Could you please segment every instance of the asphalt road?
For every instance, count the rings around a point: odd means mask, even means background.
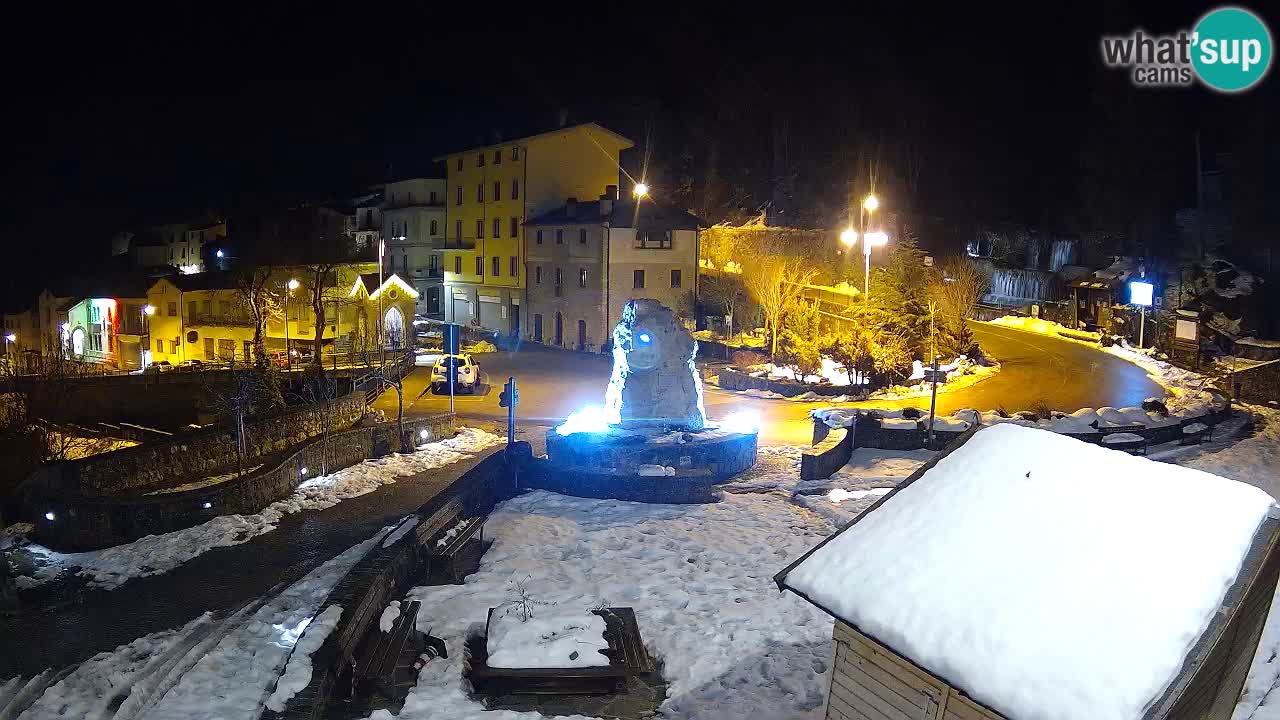
[[[976,322],[973,328],[984,350],[1002,362],[1001,372],[979,384],[938,395],[938,412],[945,414],[964,408],[1022,410],[1044,403],[1057,410],[1070,411],[1085,407],[1138,405],[1146,397],[1163,397],[1163,389],[1135,365],[1085,345],[1057,338]],[[474,395],[456,394],[455,405],[460,416],[504,422],[507,410],[498,406],[498,396],[507,377],[516,376],[520,394],[516,426],[532,425],[520,434],[527,437],[556,424],[579,407],[601,403],[611,367],[609,357],[529,346],[518,352],[501,352],[474,356],[481,366],[483,384]],[[703,398],[710,418],[717,419],[737,410],[752,409],[762,418],[761,441],[765,444],[808,444],[812,433],[808,410],[829,404],[753,398],[707,386]],[[449,398],[428,391],[429,368],[419,368],[405,380],[405,408],[410,415],[448,411]],[[896,401],[874,401],[848,405],[872,407],[928,407],[928,397]],[[393,392],[382,396],[378,406],[391,414],[396,410]]]

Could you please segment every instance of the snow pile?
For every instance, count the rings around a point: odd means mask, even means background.
[[[921,478],[809,556],[789,574],[786,583],[1008,717],[1108,720],[1136,720],[1178,673],[1185,654],[1209,625],[1273,499],[1255,488],[1188,469],[1133,457],[1044,431],[998,426],[982,430]],[[1108,487],[1107,503],[1098,503],[1078,491],[1081,476]],[[1152,588],[1159,588],[1160,603],[1148,602]],[[1186,533],[1189,526],[1204,527],[1206,532]]]
[[[390,633],[394,626],[395,621],[398,619],[401,613],[401,604],[399,600],[392,600],[384,610],[379,619],[379,630],[383,633]]]
[[[1101,338],[1095,333],[1088,333],[1077,330],[1072,330],[1056,322],[1035,318],[1020,316],[1003,316],[990,321],[990,324],[1017,329],[1044,335],[1059,335],[1062,330],[1074,335],[1085,336],[1091,336],[1097,339]]]
[[[843,387],[854,385],[864,385],[868,383],[869,379],[855,371],[852,375],[852,381],[846,369],[829,357],[822,356],[818,374],[812,375],[799,376],[791,366],[781,366],[770,363],[761,366],[762,372],[758,371],[751,374],[758,374],[766,376],[771,380],[789,380],[809,384],[828,384],[832,386]]]
[[[306,510],[324,510],[344,500],[369,493],[402,477],[439,468],[469,458],[505,440],[501,437],[478,429],[462,428],[454,438],[425,444],[412,454],[392,454],[303,482],[292,496],[272,504],[257,514],[218,516],[203,524],[166,534],[148,536],[130,543],[100,550],[77,553],[59,553],[37,545],[28,548],[50,563],[39,580],[56,576],[59,569],[78,567],[80,575],[91,578],[91,585],[111,589],[118,587],[132,578],[162,574],[214,548],[238,545],[273,530],[283,516]]]
[[[1102,438],[1102,444],[1109,445],[1120,444],[1134,442],[1143,442],[1143,437],[1134,433],[1115,433],[1107,435]]]
[[[908,418],[892,417],[885,417],[880,420],[880,425],[881,429],[892,430],[916,430],[918,427],[918,420]]]
[[[642,464],[637,467],[636,474],[642,477],[669,477],[674,476],[676,472],[674,467],[655,464]]]
[[[416,514],[407,517],[389,534],[382,544],[383,549],[389,547],[399,541],[418,524],[419,518]]]
[[[865,490],[846,490],[842,488],[835,488],[828,493],[827,499],[834,503],[838,504],[846,500],[857,500],[869,497],[880,497],[890,492],[893,488],[873,488]]]
[[[517,607],[509,605],[504,609],[496,610],[488,625],[486,645],[488,666],[498,668],[566,668],[609,666],[609,657],[598,651],[609,649],[604,637],[606,626],[603,618],[584,610],[579,611],[537,612],[525,620]]]
[[[703,505],[661,505],[576,498],[536,490],[501,504],[487,525],[496,541],[478,571],[463,584],[414,588],[408,598],[422,601],[418,626],[428,626],[452,648],[460,646],[471,632],[481,632],[490,609],[509,601],[511,577],[527,578],[526,591],[537,603],[535,615],[607,605],[634,607],[646,648],[664,663],[663,675],[671,681],[661,717],[704,718],[752,717],[775,718],[820,717],[829,681],[831,619],[792,595],[778,593],[770,578],[773,571],[817,543],[829,530],[827,523],[788,502],[784,494],[727,494],[722,502]],[[426,664],[398,719],[483,720],[495,715],[469,696],[460,652]]]
[[[275,690],[265,703],[266,707],[276,712],[283,712],[288,701],[311,682],[312,666],[311,656],[324,642],[336,626],[344,609],[336,604],[327,607],[306,626],[306,630],[296,644],[284,670],[278,681]]]
[[[224,720],[228,718],[256,718],[302,632],[334,586],[386,534],[384,530],[323,564],[275,596],[250,605],[218,622],[209,612],[178,630],[154,633],[87,660],[50,688],[21,716],[25,720],[61,720],[65,718],[99,717],[112,700],[124,700],[116,717],[144,717],[153,720]]]

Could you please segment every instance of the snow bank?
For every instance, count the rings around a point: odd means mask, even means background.
[[[383,633],[390,633],[394,626],[395,621],[398,619],[401,613],[401,604],[399,600],[392,600],[384,610],[379,619],[379,630]]]
[[[497,668],[540,668],[599,667],[609,665],[609,657],[598,651],[609,649],[604,637],[606,626],[604,619],[585,610],[578,611],[538,612],[524,621],[512,605],[495,612],[488,625],[486,647],[488,655],[487,665]]]
[[[407,517],[391,532],[383,542],[382,547],[387,548],[399,541],[417,525],[419,520],[416,514]]]
[[[1271,497],[1255,488],[1177,466],[1153,462],[1042,431],[1002,425],[982,430],[917,481],[812,554],[788,575],[788,584],[1008,717],[1104,720],[1135,720],[1178,672],[1183,658],[1207,626],[1236,575],[1255,531],[1272,505]],[[1099,503],[1078,491],[1082,476],[1109,488],[1107,502]],[[1153,588],[1159,588],[1160,603],[1148,602]],[[1203,527],[1205,532],[1185,533],[1189,526]]]
[[[278,680],[275,690],[265,703],[266,707],[276,712],[283,712],[288,701],[311,682],[312,666],[311,656],[324,642],[337,624],[344,609],[336,604],[327,607],[306,626],[306,630],[294,647],[283,673]]]
[[[321,510],[334,506],[343,500],[364,495],[401,478],[441,467],[470,458],[490,447],[504,442],[504,438],[478,429],[462,428],[454,438],[425,444],[412,454],[392,454],[303,482],[292,496],[272,504],[257,514],[220,516],[200,525],[166,534],[148,536],[133,542],[101,550],[78,553],[60,553],[32,544],[29,549],[51,563],[43,572],[44,580],[56,576],[58,569],[77,567],[80,575],[91,578],[91,585],[113,590],[133,578],[165,573],[214,548],[238,545],[275,529],[277,523],[286,515],[307,510]]]

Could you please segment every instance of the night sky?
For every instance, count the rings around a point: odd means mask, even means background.
[[[543,13],[541,22],[494,7],[470,20],[353,3],[336,16],[299,3],[274,10],[133,12],[118,4],[56,16],[9,17],[4,53],[7,110],[0,228],[10,269],[0,302],[22,302],[49,274],[93,267],[108,251],[110,234],[120,227],[186,219],[208,207],[229,210],[340,196],[370,183],[436,171],[429,159],[438,152],[554,127],[563,111],[571,122],[596,120],[648,146],[660,177],[674,184],[682,151],[693,154],[695,170],[708,132],[720,132],[722,167],[754,183],[771,158],[768,108],[786,108],[798,175],[798,202],[818,218],[848,180],[841,152],[861,140],[920,143],[927,161],[914,207],[940,216],[1064,224],[1078,202],[1078,158],[1099,88],[1108,85],[1112,100],[1159,105],[1160,131],[1152,149],[1170,167],[1158,193],[1171,208],[1194,203],[1192,133],[1200,128],[1207,146],[1225,139],[1244,114],[1274,116],[1275,73],[1245,103],[1197,89],[1155,91],[1131,89],[1121,75],[1099,70],[1098,36],[1103,32],[1168,31],[1190,26],[1211,5],[1175,2],[1070,4],[1055,9],[970,3],[865,5],[837,18],[800,4],[764,14],[744,4],[719,15],[661,13],[636,4],[606,11],[601,3]],[[639,149],[624,161],[636,172],[644,156]]]

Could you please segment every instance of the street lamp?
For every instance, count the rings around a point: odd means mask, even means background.
[[[864,260],[864,296],[869,302],[869,261],[873,246],[882,246],[886,244],[888,240],[887,234],[881,231],[865,233],[863,236]]]
[[[643,198],[647,196],[649,192],[649,187],[645,182],[640,182],[635,185],[633,192],[637,198]]]
[[[142,311],[145,315],[150,316],[155,314],[156,310],[155,305],[148,304],[143,307]]]
[[[878,209],[880,203],[877,197],[873,194],[868,194],[863,203],[863,208],[869,213],[871,213]]]
[[[847,248],[851,248],[856,244],[859,233],[850,227],[841,232],[839,238],[841,243]]]
[[[292,369],[292,353],[289,328],[289,301],[293,290],[297,289],[300,285],[299,280],[290,278],[286,285],[287,291],[285,303],[285,315],[286,349],[286,359],[287,369],[290,373]]]

